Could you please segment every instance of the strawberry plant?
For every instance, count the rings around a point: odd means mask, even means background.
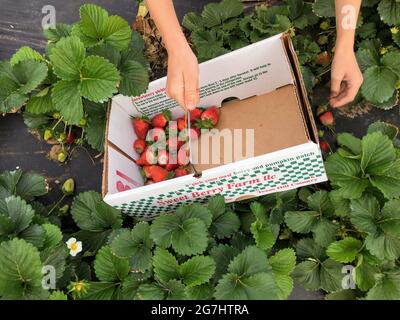
[[[258,6],[245,12],[241,0],[225,0],[206,5],[200,14],[192,12],[184,16],[183,25],[190,33],[190,39],[197,54],[199,61],[204,61],[266,38],[281,32],[286,32],[292,36],[294,45],[301,65],[301,69],[307,90],[311,93],[314,85],[329,82],[330,65],[334,54],[334,44],[336,39],[335,24],[335,0],[317,0],[313,1],[293,0],[285,0],[280,4]],[[387,0],[383,1],[372,0],[363,2],[357,28],[355,48],[365,80],[359,98],[363,98],[378,108],[389,109],[397,105],[400,82],[398,69],[400,38],[399,28],[400,22],[399,10],[400,4],[395,0]]]
[[[45,140],[51,143],[55,140],[62,146],[58,153],[66,153],[68,144],[81,145],[83,136],[92,147],[102,152],[104,144],[105,118],[108,100],[115,94],[120,93],[129,96],[137,96],[146,90],[148,83],[148,64],[143,54],[143,40],[137,33],[132,31],[127,21],[118,16],[110,16],[106,10],[94,4],[83,4],[80,9],[80,21],[72,25],[58,24],[55,28],[43,30],[48,42],[44,55],[26,46],[21,48],[7,61],[2,61],[0,68],[0,82],[3,89],[0,98],[0,111],[6,113],[24,107],[24,118],[29,127],[39,130]],[[75,139],[79,132],[81,137]]]

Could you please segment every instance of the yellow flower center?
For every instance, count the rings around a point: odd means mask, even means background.
[[[75,291],[80,292],[84,287],[83,283],[81,282],[77,283],[75,285]]]
[[[396,27],[392,27],[391,30],[392,34],[397,34],[399,31],[400,30]]]
[[[71,249],[72,251],[76,251],[78,248],[78,246],[76,242],[71,244]]]

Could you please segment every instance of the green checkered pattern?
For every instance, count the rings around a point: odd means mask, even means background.
[[[182,204],[203,203],[211,196],[206,196],[193,199],[184,200],[179,203],[173,203],[165,205],[159,205],[156,200],[162,200],[167,203],[169,199],[173,199],[186,194],[190,196],[193,192],[210,190],[224,185],[224,190],[221,194],[225,197],[227,201],[231,201],[243,195],[252,194],[258,194],[264,190],[272,188],[300,182],[313,178],[318,178],[324,176],[325,172],[322,158],[318,153],[310,157],[285,162],[271,166],[267,165],[261,169],[249,170],[245,172],[225,178],[215,180],[188,186],[184,189],[179,189],[156,195],[154,195],[135,201],[128,203],[124,203],[115,207],[126,213],[139,219],[147,220],[155,217],[161,214],[173,211]],[[260,183],[249,184],[230,189],[226,188],[228,184],[236,184],[254,179],[260,178]],[[276,174],[278,179],[266,181],[261,180],[262,176]]]

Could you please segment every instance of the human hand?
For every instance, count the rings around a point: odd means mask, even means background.
[[[167,85],[167,95],[171,98],[175,99],[178,103],[181,106],[185,109],[190,110],[196,108],[199,102],[199,73],[198,62],[196,57],[187,43],[184,45],[178,45],[168,51],[168,62]]]
[[[330,103],[332,107],[336,108],[341,107],[353,101],[357,94],[363,82],[363,77],[355,56],[353,49],[342,49],[337,47],[335,51],[334,60],[333,58],[331,73],[331,86]]]

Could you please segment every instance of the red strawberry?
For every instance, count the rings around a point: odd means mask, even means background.
[[[76,135],[72,132],[70,132],[67,137],[64,143],[67,144],[71,144],[75,141]]]
[[[144,140],[142,139],[139,139],[135,140],[135,141],[133,145],[134,150],[138,153],[140,154],[143,153],[146,148],[146,144]]]
[[[219,111],[217,107],[216,106],[212,106],[204,111],[201,116],[201,119],[196,121],[196,124],[198,128],[203,128],[210,129],[214,128],[217,124],[219,120]]]
[[[170,172],[176,170],[174,169],[178,168],[178,164],[176,163],[168,163],[165,167],[166,170]]]
[[[197,128],[193,127],[188,130],[186,129],[180,132],[179,139],[179,140],[183,140],[185,141],[189,139],[188,135],[190,135],[191,140],[196,140],[200,136],[201,130]]]
[[[146,137],[146,141],[150,142],[165,141],[166,137],[166,133],[165,133],[164,129],[160,128],[154,128],[150,130],[149,130]]]
[[[335,122],[334,117],[332,113],[333,112],[327,111],[319,116],[319,119],[322,124],[327,127],[331,127],[333,126]]]
[[[157,162],[157,156],[156,158],[154,151],[151,149],[153,148],[147,148],[145,152],[143,152],[138,160],[136,160],[136,164],[140,166],[142,166],[154,164]]]
[[[176,135],[177,135],[178,129],[177,121],[173,120],[174,121],[169,121],[168,125],[166,129],[167,131],[169,136]]]
[[[189,151],[185,144],[184,146],[181,147],[178,152],[178,164],[181,166],[186,166],[189,162]]]
[[[319,143],[320,147],[323,152],[329,152],[330,150],[330,146],[328,142],[324,140],[321,140]]]
[[[139,139],[145,139],[148,131],[150,129],[150,125],[147,119],[145,118],[133,118],[132,121],[133,127],[136,134]]]
[[[331,57],[330,53],[326,51],[324,51],[319,54],[318,54],[316,63],[320,65],[325,65],[329,63],[330,63]]]
[[[168,140],[167,138],[166,145],[167,147],[170,152],[177,152],[178,148],[177,149],[178,142],[177,138],[169,138]]]
[[[158,182],[163,181],[167,179],[169,175],[169,172],[165,169],[161,167],[156,165],[152,165],[149,169],[152,179],[154,182]]]
[[[162,166],[164,166],[168,164],[169,160],[169,153],[165,150],[159,150],[158,155],[158,164]]]
[[[151,123],[153,127],[162,128],[164,128],[167,124],[168,122],[171,118],[171,112],[168,110],[166,110],[161,113],[154,116]]]
[[[178,121],[177,122],[178,130],[181,131],[185,129],[187,125],[185,120],[184,118],[180,118],[176,120]]]
[[[197,120],[200,119],[203,111],[201,109],[197,108],[196,108],[190,111],[190,119],[191,123],[193,123]]]
[[[184,176],[190,173],[188,171],[186,168],[182,167],[175,169],[174,173],[176,174],[173,176],[177,177]]]
[[[146,178],[149,179],[151,178],[150,167],[152,167],[147,165],[143,167],[143,172]]]
[[[155,182],[152,180],[150,179],[146,181],[145,184],[146,185],[154,184]]]

